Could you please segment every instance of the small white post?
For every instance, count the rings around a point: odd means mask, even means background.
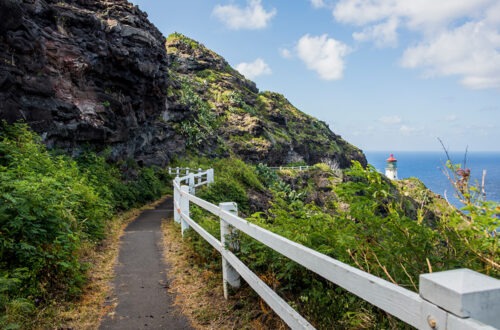
[[[179,212],[181,211],[180,208],[180,193],[176,186],[174,184],[174,198],[173,203],[174,203],[173,207],[174,211],[174,220],[176,223],[180,223],[180,217]],[[179,177],[177,177],[173,180],[180,186],[180,182]]]
[[[445,310],[451,313],[460,319],[465,319],[470,318],[495,327],[500,328],[500,280],[496,279],[468,269],[458,269],[453,270],[420,275],[419,284],[419,292],[421,297],[425,300],[438,307],[439,310]],[[424,313],[422,323],[420,329],[453,329],[454,327],[450,324],[439,324],[441,318],[435,316],[439,313],[436,311],[434,316],[430,312]]]
[[[189,200],[185,194],[189,194],[189,187],[184,185],[182,186],[181,187],[181,192],[180,197],[181,195],[180,203],[180,207],[181,213],[189,217],[190,215],[189,204]],[[181,217],[181,231],[182,235],[184,235],[184,231],[188,229],[189,228],[189,224]]]
[[[207,184],[209,185],[214,182],[214,170],[212,169],[208,169],[207,172]]]
[[[197,173],[197,182],[195,183],[200,184],[202,181],[202,169],[200,168],[198,168]]]
[[[176,176],[179,176],[179,167],[176,167]]]
[[[241,284],[240,279],[240,275],[228,262],[223,256],[222,260],[223,282],[224,297],[228,300],[228,284],[234,288],[239,288]],[[234,240],[237,230],[224,221],[222,217],[220,219],[221,243],[224,249],[228,249],[232,251],[236,251],[239,250],[239,243]],[[238,214],[237,204],[233,202],[227,202],[225,203],[220,203],[219,206],[221,210],[229,212],[236,215]],[[225,241],[229,238],[229,242]]]
[[[189,172],[188,177],[189,193],[194,195],[195,193],[195,178],[194,173],[190,173]]]

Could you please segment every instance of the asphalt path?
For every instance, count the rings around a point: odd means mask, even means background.
[[[114,295],[108,299],[108,303],[117,303],[115,310],[108,313],[101,322],[100,329],[192,329],[187,320],[173,304],[174,296],[167,291],[169,282],[167,276],[169,266],[164,262],[161,226],[162,219],[172,219],[172,199],[168,198],[152,210],[145,210],[132,222],[128,225],[122,238],[118,263],[115,269],[115,277],[113,282],[114,290]]]

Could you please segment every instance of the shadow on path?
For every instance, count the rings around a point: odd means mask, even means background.
[[[166,276],[169,266],[164,262],[163,255],[161,224],[162,218],[172,218],[172,199],[168,198],[152,210],[145,210],[127,227],[121,241],[118,264],[115,268],[115,278],[113,282],[114,292],[111,303],[117,302],[116,310],[105,316],[99,329],[192,329],[187,320],[173,305],[174,295],[167,292],[168,280]]]

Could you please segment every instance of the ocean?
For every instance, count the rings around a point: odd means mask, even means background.
[[[392,152],[397,160],[398,172],[398,178],[402,179],[411,177],[415,177],[419,179],[432,191],[443,196],[446,195],[450,203],[458,207],[462,207],[454,195],[454,191],[452,186],[443,172],[447,160],[445,152],[407,152]],[[468,152],[465,167],[471,169],[471,183],[481,184],[483,169],[486,170],[485,185],[486,199],[491,201],[500,202],[500,152]],[[373,151],[364,152],[369,163],[375,167],[380,172],[385,173],[386,159],[390,156],[391,152]],[[449,152],[452,163],[463,165],[465,152]]]

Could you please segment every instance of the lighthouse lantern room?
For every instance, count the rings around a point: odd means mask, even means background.
[[[390,154],[390,156],[387,160],[387,164],[385,170],[385,174],[388,178],[392,180],[396,180],[398,179],[397,174],[397,160],[398,159],[394,158],[393,154]]]

